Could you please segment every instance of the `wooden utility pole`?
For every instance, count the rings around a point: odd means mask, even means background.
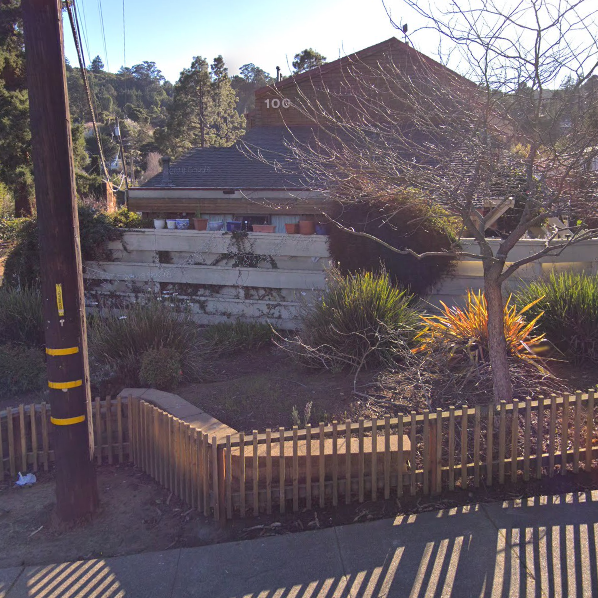
[[[97,485],[93,460],[93,435],[87,352],[87,344],[78,217],[76,199],[69,112],[64,59],[61,0],[22,0],[22,6],[30,113],[41,266],[41,276],[47,360],[48,383],[50,390],[52,437],[55,454],[57,514],[61,521],[73,521],[91,514],[98,505]]]

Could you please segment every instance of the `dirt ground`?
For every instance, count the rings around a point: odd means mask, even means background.
[[[176,546],[197,545],[218,541],[224,536],[214,523],[202,517],[172,496],[147,476],[130,466],[107,466],[98,468],[98,482],[101,504],[98,512],[90,522],[82,522],[71,529],[64,529],[55,522],[53,512],[55,502],[52,472],[39,474],[38,481],[34,486],[21,488],[9,483],[0,484],[0,568],[13,566],[48,563],[63,560],[85,559],[162,550]]]
[[[0,484],[0,568],[15,566],[38,565],[73,560],[83,560],[257,538],[354,523],[456,507],[465,504],[500,501],[539,495],[584,491],[598,488],[598,473],[560,476],[513,486],[496,486],[469,491],[459,490],[444,493],[442,498],[417,495],[391,499],[303,511],[299,513],[263,515],[233,520],[221,526],[191,510],[147,476],[131,466],[103,466],[97,469],[101,506],[92,519],[68,528],[58,525],[53,518],[54,486],[52,474],[41,474],[34,487],[16,488],[10,483]]]

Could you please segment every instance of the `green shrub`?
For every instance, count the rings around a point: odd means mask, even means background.
[[[230,354],[238,352],[254,350],[266,345],[271,342],[273,333],[270,325],[262,323],[237,321],[233,323],[220,323],[207,327],[204,332],[204,337],[209,344],[211,349],[221,354]]]
[[[161,390],[170,390],[175,388],[180,383],[182,376],[180,355],[175,350],[168,348],[162,348],[148,351],[141,357],[141,367],[139,377],[141,384]]]
[[[5,241],[11,245],[5,265],[4,280],[3,285],[24,288],[39,287],[40,281],[39,246],[37,226],[37,218],[7,219],[0,221],[0,241]],[[107,242],[121,239],[126,229],[141,228],[143,224],[142,219],[134,212],[130,212],[125,208],[110,214],[84,204],[79,204],[78,211],[82,260],[96,261],[109,260],[111,256]]]
[[[31,348],[8,343],[0,345],[0,395],[9,395],[41,390],[45,387],[46,377],[46,369],[43,354],[39,349]]]
[[[531,320],[543,311],[544,315],[539,320],[536,327],[537,331],[545,334],[548,339],[569,358],[577,362],[586,361],[598,362],[598,276],[588,276],[583,274],[565,273],[553,273],[546,279],[535,281],[518,291],[516,298],[518,305],[528,304],[537,299],[542,299],[525,314]]]
[[[408,343],[412,340],[419,325],[418,311],[413,307],[413,297],[405,291],[393,286],[386,271],[376,273],[365,272],[344,276],[337,270],[331,270],[328,277],[327,288],[321,298],[312,305],[305,308],[302,314],[302,328],[298,338],[291,342],[290,349],[309,365],[340,370],[347,366],[354,370],[401,360]]]
[[[385,247],[375,240],[346,232],[343,228],[367,233],[395,248],[408,248],[418,253],[448,251],[455,240],[458,229],[457,223],[439,208],[431,206],[416,190],[406,189],[401,196],[391,196],[386,198],[366,199],[360,202],[338,203],[332,208],[331,217],[342,226],[331,225],[329,233],[329,251],[343,274],[365,271],[378,271],[383,265],[393,284],[409,289],[413,294],[424,295],[440,280],[451,273],[456,262],[454,257],[429,257],[420,260],[410,255],[400,254]]]
[[[42,301],[39,291],[35,289],[2,287],[0,291],[0,344],[11,342],[15,344],[38,347],[43,347],[45,342],[44,333],[44,322],[42,312]]]
[[[155,298],[146,298],[121,310],[121,316],[111,315],[90,319],[89,328],[89,337],[90,359],[97,367],[113,372],[122,384],[134,385],[139,383],[142,356],[149,351],[168,348],[175,351],[180,357],[183,380],[201,380],[205,371],[203,358],[206,351],[197,326],[189,312],[180,307],[169,305]]]

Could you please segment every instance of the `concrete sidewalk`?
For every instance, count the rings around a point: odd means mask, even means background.
[[[530,499],[522,503],[510,502],[478,505],[347,526],[240,542],[54,565],[0,570],[0,598],[44,597],[213,598],[322,598],[430,596],[563,596],[598,596],[597,538],[598,534],[598,491]]]

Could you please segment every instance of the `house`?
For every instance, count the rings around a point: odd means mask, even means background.
[[[315,190],[302,178],[293,161],[289,142],[308,143],[319,134],[313,120],[300,109],[302,102],[319,99],[331,90],[335,91],[334,98],[351,97],[351,78],[358,76],[361,69],[383,72],[386,65],[391,64],[406,74],[415,77],[426,69],[437,77],[457,78],[468,86],[474,85],[394,37],[371,47],[255,91],[255,109],[247,114],[247,131],[242,140],[227,148],[196,148],[172,163],[168,157],[163,158],[163,171],[142,186],[129,189],[129,209],[147,214],[164,213],[193,215],[198,210],[203,217],[213,221],[242,220],[247,224],[271,223],[276,225],[276,232],[284,232],[284,224],[306,219],[317,219],[326,205],[326,194],[321,190]]]

